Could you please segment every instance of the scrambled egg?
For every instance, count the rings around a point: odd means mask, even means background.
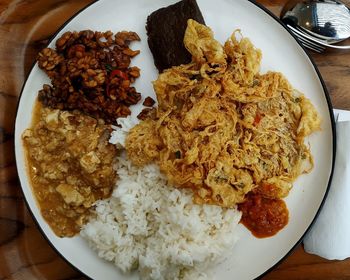
[[[213,38],[213,34],[210,28],[189,19],[184,39],[184,44],[193,57],[190,64],[173,67],[163,72],[153,84],[158,99],[157,118],[144,120],[132,129],[126,138],[126,147],[129,158],[135,164],[140,166],[156,161],[171,183],[180,188],[191,188],[194,193],[194,201],[200,204],[205,203],[214,204],[224,207],[233,207],[238,203],[243,202],[247,193],[263,184],[272,184],[278,189],[276,196],[280,198],[287,196],[294,180],[301,174],[312,170],[313,162],[309,149],[304,143],[304,138],[320,128],[320,119],[314,107],[308,99],[296,92],[281,73],[275,72],[259,73],[262,55],[260,50],[256,49],[247,38],[236,39],[240,34],[237,30],[223,46]]]

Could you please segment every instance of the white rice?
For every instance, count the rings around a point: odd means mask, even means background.
[[[109,141],[110,143],[115,144],[120,148],[123,148],[125,145],[125,140],[129,130],[139,122],[139,120],[133,115],[132,115],[125,118],[120,118],[119,117],[118,122],[121,126],[122,127],[112,126],[113,130]]]
[[[236,228],[241,216],[240,212],[234,209],[227,210],[217,206],[203,205],[195,205],[192,201],[191,191],[175,189],[167,184],[167,180],[159,171],[158,167],[154,164],[139,168],[133,166],[123,155],[119,157],[117,167],[119,178],[111,198],[96,203],[95,216],[82,230],[81,234],[97,252],[99,257],[112,262],[125,273],[137,268],[141,279],[207,279],[203,270],[219,262],[230,253],[237,239]],[[116,145],[116,141],[123,145],[125,139],[123,135],[131,125],[127,118],[123,125],[124,129],[119,129],[115,131],[111,139]]]

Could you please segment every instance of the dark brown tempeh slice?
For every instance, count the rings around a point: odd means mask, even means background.
[[[195,0],[182,0],[182,1],[161,9],[155,11],[150,15],[148,16],[147,21],[146,28],[148,36],[148,43],[154,58],[155,65],[160,72],[171,67],[191,62],[191,55],[186,49],[183,43],[184,34],[187,26],[187,19],[193,19],[200,23],[205,24],[202,14]]]

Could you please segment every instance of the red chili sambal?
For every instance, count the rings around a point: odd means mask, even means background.
[[[260,193],[254,193],[252,192],[247,195],[245,202],[241,203],[238,207],[242,214],[241,223],[247,227],[251,231],[253,235],[259,238],[271,237],[287,225],[289,217],[289,213],[285,203],[282,199],[274,198],[269,198],[265,196]]]

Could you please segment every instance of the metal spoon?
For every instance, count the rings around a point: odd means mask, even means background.
[[[316,38],[323,40],[329,44],[337,43],[350,37],[350,10],[342,2],[335,0],[311,0],[305,1],[291,0],[286,5],[282,11],[281,16],[282,21],[297,28],[302,31],[303,31]]]

